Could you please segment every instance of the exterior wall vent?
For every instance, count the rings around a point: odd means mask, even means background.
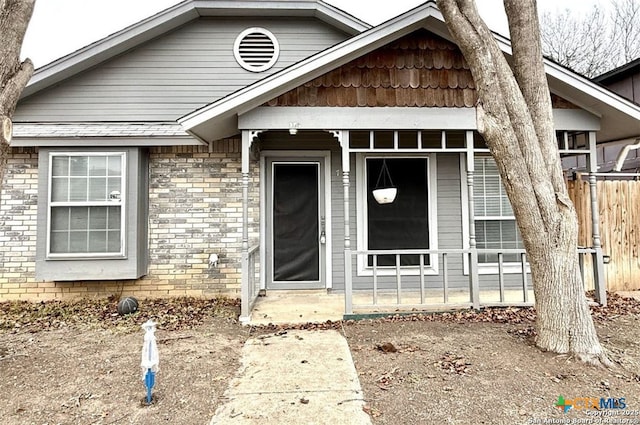
[[[261,72],[269,69],[274,65],[278,58],[279,54],[279,45],[274,35],[269,31],[263,28],[254,27],[244,30],[236,39],[234,45],[234,55],[237,62],[245,69],[252,72]]]

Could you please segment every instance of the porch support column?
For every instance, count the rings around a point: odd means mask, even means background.
[[[474,138],[473,131],[466,131],[466,157],[467,179],[468,203],[469,231],[469,272],[470,300],[474,309],[480,309],[480,303],[478,265],[478,255],[476,241],[474,212],[475,208],[474,197]]]
[[[342,173],[344,205],[344,271],[345,293],[345,315],[349,315],[353,314],[353,307],[352,266],[351,244],[350,231],[350,202],[349,198],[350,184],[350,160],[349,135],[349,131],[341,131],[337,132],[333,132],[334,136],[339,139],[342,149]]]
[[[252,141],[252,132],[243,129],[242,134],[241,161],[242,185],[242,233],[241,256],[241,314],[239,319],[241,323],[248,323],[251,318],[251,292],[249,274],[250,274],[249,265],[249,234],[248,230],[249,202],[248,190],[249,184],[249,171],[250,167],[249,160],[249,154]]]
[[[594,131],[588,132],[589,154],[589,180],[591,207],[592,233],[592,238],[593,248],[596,252],[592,254],[592,265],[594,273],[594,277],[595,295],[596,299],[602,306],[606,306],[606,284],[604,274],[604,261],[600,235],[600,222],[598,201],[597,194],[597,183],[595,174],[597,171],[597,160],[596,135]]]

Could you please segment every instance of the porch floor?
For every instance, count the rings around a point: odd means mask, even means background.
[[[252,311],[250,325],[317,323],[342,320],[344,315],[345,307],[344,293],[329,293],[325,290],[267,290],[266,296],[258,298]],[[402,304],[397,304],[397,296],[395,292],[378,293],[377,305],[372,305],[372,291],[354,291],[353,298],[354,314],[386,313],[420,311],[443,311],[466,307],[469,302],[469,291],[450,291],[447,304],[443,303],[442,290],[434,291],[429,290],[426,294],[426,304],[420,305],[420,293],[402,293]],[[504,305],[523,305],[523,290],[504,290]],[[481,304],[499,304],[500,300],[499,291],[480,291]],[[528,301],[534,303],[533,290],[528,290]]]

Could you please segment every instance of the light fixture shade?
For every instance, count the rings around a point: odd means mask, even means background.
[[[386,204],[391,203],[395,200],[397,193],[397,188],[393,187],[388,187],[386,188],[374,189],[372,192],[374,198],[378,204]]]

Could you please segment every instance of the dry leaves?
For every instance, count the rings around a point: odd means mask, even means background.
[[[466,360],[463,356],[455,353],[450,352],[446,352],[440,359],[436,364],[443,370],[450,373],[454,373],[460,375],[465,375],[469,373],[469,367],[472,364]]]
[[[116,308],[118,300],[112,297],[108,299],[87,299],[64,301],[44,301],[36,303],[21,301],[0,302],[0,328],[14,332],[23,331],[33,332],[63,328],[69,326],[117,327],[127,331],[138,331],[140,325],[150,318],[156,321],[159,329],[170,330],[179,330],[190,329],[201,324],[209,317],[223,317],[235,320],[239,312],[239,301],[234,299],[220,298],[208,299],[188,297],[141,300],[138,312],[123,316],[118,315]]]
[[[209,317],[223,317],[233,321],[238,318],[240,301],[236,299],[220,298],[207,299],[190,297],[151,299],[140,300],[140,310],[132,315],[118,316],[116,308],[118,301],[115,296],[108,299],[86,299],[66,301],[44,301],[36,303],[24,301],[12,301],[0,302],[0,328],[15,332],[22,331],[36,332],[41,330],[56,329],[72,325],[83,325],[104,327],[118,327],[127,330],[138,330],[138,326],[150,318],[157,320],[159,329],[172,330],[190,329],[201,324]],[[464,323],[483,322],[513,324],[522,324],[530,327],[517,331],[519,337],[530,337],[534,333],[532,326],[536,318],[535,308],[505,307],[507,308],[486,308],[480,311],[470,310],[460,310],[451,312],[399,314],[371,320],[373,323],[418,321],[425,322]],[[640,314],[640,301],[630,298],[625,298],[613,293],[607,293],[607,307],[595,306],[590,307],[595,321],[605,321],[625,314]],[[345,326],[354,325],[354,320],[345,321],[327,321],[323,323],[306,323],[290,325],[269,325],[253,327],[252,330],[271,331],[280,331],[292,329],[311,330],[341,329]]]

